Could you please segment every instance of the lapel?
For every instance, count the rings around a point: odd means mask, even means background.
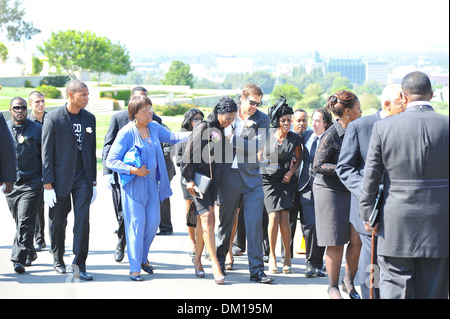
[[[69,130],[70,133],[74,140],[76,141],[76,137],[74,132],[73,125],[72,121],[71,121],[69,113],[67,109],[67,104],[66,104],[61,108],[63,108],[62,112],[65,126],[67,130]]]

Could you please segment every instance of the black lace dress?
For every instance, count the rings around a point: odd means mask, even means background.
[[[323,134],[321,141],[314,158],[313,168],[316,173],[313,185],[317,238],[319,246],[337,246],[346,244],[349,240],[350,224],[349,219],[351,194],[342,183],[337,175],[335,168],[338,161],[345,130],[340,124],[339,121],[335,121],[333,125]]]

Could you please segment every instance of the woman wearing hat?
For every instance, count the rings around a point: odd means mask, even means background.
[[[291,273],[290,236],[289,209],[293,206],[293,200],[295,195],[296,187],[291,181],[292,177],[301,164],[301,153],[302,137],[291,130],[293,109],[287,105],[285,97],[280,96],[273,106],[269,108],[268,114],[271,119],[271,127],[267,143],[260,153],[261,170],[263,183],[264,197],[264,203],[269,216],[268,232],[270,249],[269,264],[269,270],[273,273],[277,273],[276,257],[275,252],[276,243],[279,227],[285,252],[283,269],[283,273]],[[291,164],[294,157],[295,159],[294,165]]]

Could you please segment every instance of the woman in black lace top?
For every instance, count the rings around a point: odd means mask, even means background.
[[[346,128],[349,123],[361,116],[360,103],[356,95],[348,91],[341,90],[330,96],[327,101],[327,106],[337,118],[332,126],[325,132],[317,149],[313,165],[316,175],[313,185],[316,213],[316,223],[318,246],[327,246],[326,253],[326,266],[330,284],[327,292],[331,298],[342,298],[339,291],[339,274],[345,244],[349,242],[346,252],[346,270],[342,285],[343,290],[349,293],[351,298],[360,298],[352,283],[357,271],[361,244],[358,234],[349,221],[350,205],[350,193],[342,183],[337,175],[335,170]]]

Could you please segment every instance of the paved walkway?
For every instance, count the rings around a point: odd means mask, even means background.
[[[193,264],[188,254],[189,244],[185,222],[185,206],[179,185],[179,170],[171,183],[174,193],[171,199],[174,234],[169,236],[157,236],[151,247],[149,259],[154,268],[154,274],[143,274],[144,282],[134,282],[129,279],[129,265],[127,257],[120,263],[115,262],[113,255],[117,239],[114,231],[117,227],[109,190],[103,186],[99,175],[98,197],[91,207],[90,226],[90,250],[87,262],[87,270],[94,278],[93,282],[75,282],[71,275],[59,275],[52,269],[52,257],[48,249],[38,253],[38,258],[31,267],[27,267],[25,274],[15,274],[10,260],[11,246],[15,231],[15,225],[6,204],[4,196],[0,196],[0,298],[109,298],[206,299],[328,299],[327,292],[328,278],[304,278],[305,264],[304,255],[294,254],[292,273],[270,275],[276,279],[274,284],[260,284],[249,281],[247,254],[235,258],[235,270],[229,271],[224,285],[214,284],[210,262],[203,259],[206,277],[202,279],[195,277]],[[73,215],[71,212],[67,226],[65,263],[70,266],[73,257],[71,248],[72,242]],[[296,244],[300,245],[300,234],[296,234]],[[48,247],[50,243],[47,231],[46,240]],[[294,246],[295,251],[299,246]]]

